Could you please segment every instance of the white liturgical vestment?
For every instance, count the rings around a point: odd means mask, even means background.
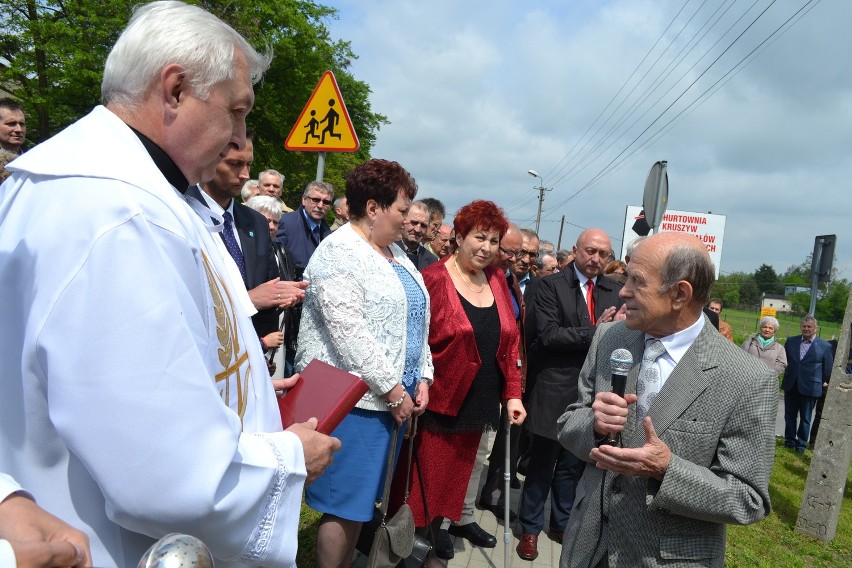
[[[246,564],[281,567],[294,566],[301,495],[306,474],[302,447],[296,435],[282,431],[275,398],[258,341],[246,311],[249,297],[217,235],[212,235],[208,209],[204,220],[192,208],[201,206],[171,187],[133,131],[105,107],[97,107],[92,113],[11,163],[12,176],[0,189],[0,346],[0,467],[37,496],[40,506],[89,535],[95,566],[134,566],[152,541],[171,532],[193,534],[211,547],[217,567]]]

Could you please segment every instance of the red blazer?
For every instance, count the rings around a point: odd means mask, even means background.
[[[434,383],[430,388],[428,409],[434,412],[456,416],[481,365],[473,329],[467,317],[446,265],[452,258],[451,254],[423,270],[422,276],[430,296],[431,314],[429,334],[429,342],[434,364]],[[498,309],[501,330],[496,362],[505,378],[504,399],[521,398],[518,343],[519,335],[515,320],[505,274],[499,269],[490,266],[484,269]]]

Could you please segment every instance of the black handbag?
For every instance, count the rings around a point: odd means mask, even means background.
[[[395,425],[391,441],[391,448],[386,470],[385,484],[381,506],[376,508],[373,519],[363,525],[356,548],[363,553],[368,555],[367,568],[417,568],[422,567],[432,547],[428,540],[416,534],[412,511],[408,504],[414,436],[416,432],[416,417],[411,424],[404,502],[393,518],[387,519],[387,509],[393,473],[393,468],[399,427]]]

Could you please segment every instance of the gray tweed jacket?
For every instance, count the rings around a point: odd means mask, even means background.
[[[649,410],[656,432],[674,454],[663,481],[613,474],[588,463],[577,489],[575,501],[563,545],[560,567],[594,567],[606,551],[611,568],[645,566],[724,567],[726,523],[749,524],[764,518],[770,512],[769,479],[773,464],[777,387],[767,367],[721,336],[705,318],[705,326],[665,383]],[[635,393],[645,336],[619,322],[599,326],[580,376],[580,398],[559,419],[559,441],[574,454],[588,461],[590,452],[595,445],[591,405],[596,391],[611,391],[610,355],[616,348],[628,348],[635,362],[627,381],[627,393]],[[645,441],[644,430],[635,424],[635,405],[631,405],[623,440],[624,447],[641,447]]]

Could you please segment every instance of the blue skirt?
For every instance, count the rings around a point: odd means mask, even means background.
[[[372,519],[376,501],[381,499],[394,420],[388,411],[373,411],[354,408],[331,434],[341,440],[341,448],[333,457],[333,463],[306,489],[306,503],[314,510],[352,521],[366,522]],[[397,460],[405,429],[405,423],[397,437]]]

